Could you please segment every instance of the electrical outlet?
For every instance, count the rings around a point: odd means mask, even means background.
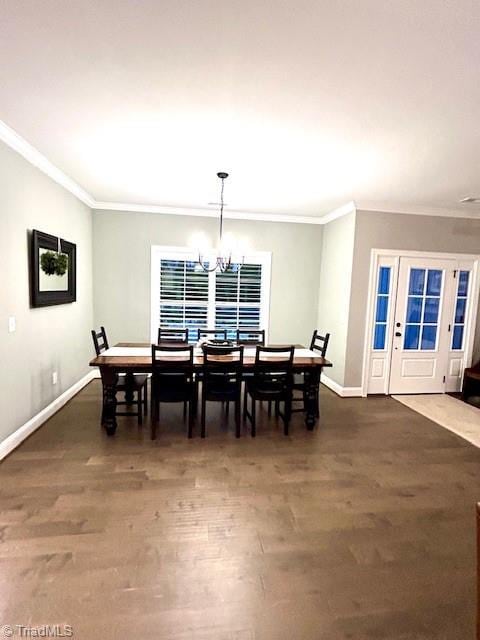
[[[52,384],[55,385],[57,384],[58,380],[58,375],[56,371],[52,372]]]
[[[16,328],[16,318],[12,316],[8,318],[8,329],[9,333],[11,333],[15,332]]]

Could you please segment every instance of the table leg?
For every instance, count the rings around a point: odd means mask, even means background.
[[[101,373],[104,397],[104,402],[102,414],[102,425],[106,430],[107,434],[111,436],[115,434],[117,425],[116,418],[116,408],[117,404],[116,395],[118,377],[117,373],[108,367],[101,368]]]
[[[125,401],[129,404],[133,404],[134,400],[134,392],[133,390],[134,376],[133,372],[127,372],[125,375]]]
[[[316,422],[318,410],[317,408],[318,398],[318,387],[320,380],[320,369],[315,368],[305,370],[304,375],[304,379],[305,389],[304,393],[305,415],[305,421],[308,430],[313,430]]]

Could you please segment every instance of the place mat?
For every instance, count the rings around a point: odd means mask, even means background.
[[[151,347],[112,347],[101,353],[101,356],[114,357],[151,357]],[[317,358],[321,357],[319,353],[303,348],[295,348],[294,357],[299,358]],[[255,357],[256,349],[255,347],[245,347],[244,352],[244,357]],[[201,356],[202,352],[201,348],[195,346],[194,351],[194,356]],[[276,357],[273,353],[270,357],[275,358]]]

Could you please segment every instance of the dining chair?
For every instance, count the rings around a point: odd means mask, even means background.
[[[206,338],[218,340],[227,340],[227,329],[197,329],[197,341],[203,338]]]
[[[147,386],[148,374],[134,374],[130,377],[128,385],[124,374],[120,374],[115,390],[126,393],[130,390],[133,394],[133,402],[121,401],[116,402],[116,406],[122,406],[135,404],[138,411],[121,412],[123,411],[116,411],[115,416],[136,416],[140,426],[143,422],[143,413],[147,415],[148,399],[148,390]],[[108,340],[105,328],[101,326],[100,331],[92,330],[91,333],[96,354],[98,357],[109,348]],[[106,398],[106,391],[104,382],[102,377],[102,423],[105,408]]]
[[[258,344],[263,345],[265,344],[265,329],[257,329],[243,328],[241,329],[237,329],[236,334],[236,340],[237,344],[250,345],[254,345]]]
[[[159,327],[158,332],[157,344],[165,343],[166,344],[188,344],[188,328],[173,328]]]
[[[313,333],[310,345],[310,350],[319,353],[324,359],[326,356],[330,337],[330,333],[325,333],[325,335],[321,335],[316,328]],[[305,382],[304,373],[294,374],[293,387],[294,391],[302,391],[302,397],[293,397],[293,402],[302,402],[302,407],[292,409],[292,412],[305,412]],[[320,376],[319,379],[319,383],[316,389],[316,416],[319,417],[319,394]]]
[[[256,402],[265,400],[276,404],[276,415],[281,417],[284,422],[284,434],[288,436],[291,413],[291,407],[293,387],[293,368],[294,346],[276,347],[266,347],[258,345],[256,350],[255,362],[253,370],[253,376],[245,379],[244,404],[243,413],[244,419],[248,418],[251,423],[251,436],[256,437]],[[251,414],[248,410],[248,396],[251,396],[252,404]],[[279,408],[280,402],[284,402],[284,413],[282,414]]]
[[[201,437],[204,438],[206,434],[206,402],[210,401],[226,403],[233,402],[235,410],[236,438],[240,437],[241,397],[242,375],[244,346],[231,347],[203,345],[203,368],[201,402]]]
[[[188,438],[192,438],[193,432],[193,426],[197,404],[197,385],[195,380],[193,362],[193,345],[180,346],[162,345],[152,345],[151,409],[151,439],[155,439],[157,427],[160,421],[160,403],[188,403],[189,408],[188,423]]]

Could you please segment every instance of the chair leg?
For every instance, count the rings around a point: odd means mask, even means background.
[[[243,420],[245,421],[247,417],[247,403],[248,399],[247,386],[245,382],[244,386],[244,390],[243,409]]]
[[[280,403],[277,399],[277,401],[275,401],[275,417],[278,418],[280,414]]]
[[[146,416],[148,412],[148,380],[145,384],[143,391],[144,397],[144,415]]]
[[[252,401],[251,422],[251,435],[252,437],[256,437],[256,402],[254,398],[252,396]]]
[[[137,393],[137,399],[138,425],[142,426],[143,422],[143,400],[142,391],[140,388]]]
[[[201,438],[205,438],[206,434],[206,401],[204,393],[202,391],[202,397],[201,418]]]
[[[193,382],[194,388],[193,405],[193,409],[194,415],[197,415],[198,406],[199,386],[199,382],[198,377],[196,377]]]
[[[268,402],[268,417],[271,417],[272,409],[272,402],[270,399]]]
[[[183,406],[183,419],[185,422],[187,415],[187,401],[184,401]]]
[[[192,438],[193,436],[193,427],[195,412],[195,405],[193,397],[189,402],[188,428],[188,438]]]
[[[151,393],[151,409],[150,413],[151,429],[151,438],[152,440],[156,439],[156,434],[157,426],[159,419],[159,404],[154,397],[154,393]]]
[[[291,397],[290,397],[285,400],[284,415],[284,435],[287,436],[289,435],[289,425],[291,417],[291,410],[292,406]]]
[[[226,401],[226,405],[225,412],[226,417],[228,418],[229,414],[229,408],[230,402],[228,401]]]
[[[240,438],[241,432],[241,389],[235,401],[235,413],[236,433],[236,438]]]

